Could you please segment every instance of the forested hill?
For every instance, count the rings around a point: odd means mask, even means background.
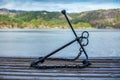
[[[56,12],[40,11],[30,11],[14,10],[10,10],[3,8],[1,9],[0,10],[0,27],[1,29],[6,28],[63,28],[61,29],[65,28],[69,28],[65,18],[64,17],[60,12]],[[110,9],[108,10],[100,10],[90,11],[78,13],[69,13],[68,16],[72,23],[75,28],[97,28],[102,29],[100,28],[104,29],[108,28],[112,29],[111,28],[117,29],[119,28],[120,30],[120,9]]]

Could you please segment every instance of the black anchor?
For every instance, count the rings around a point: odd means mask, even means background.
[[[83,68],[89,66],[91,64],[88,60],[88,56],[84,48],[84,46],[87,46],[89,42],[88,38],[89,36],[89,35],[88,31],[83,31],[80,37],[78,37],[76,33],[69,20],[66,14],[66,10],[62,10],[61,12],[65,17],[69,25],[72,30],[73,34],[74,32],[75,38],[75,39],[62,46],[54,51],[43,57],[40,57],[36,60],[31,63],[30,67],[38,68],[42,68],[40,69],[45,68],[43,69],[48,68]],[[45,60],[46,59],[57,52],[70,45],[75,42],[77,41],[80,46],[79,52],[77,56],[73,59],[66,59],[69,61],[74,61],[80,57],[82,53],[84,53],[86,58],[82,61],[83,65],[82,66],[78,65],[72,66],[73,65],[69,66],[71,65],[67,66],[66,65],[60,66],[39,66],[38,63],[43,63]]]

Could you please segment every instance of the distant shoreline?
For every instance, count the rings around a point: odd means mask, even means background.
[[[69,27],[69,26],[64,16],[60,12],[56,12],[40,11],[32,11],[28,12],[12,11],[12,12],[8,9],[1,9],[0,12],[0,29],[12,29],[16,28],[25,29],[68,29]],[[84,12],[78,13],[67,13],[68,17],[69,18],[71,23],[75,29],[91,29],[89,28],[98,29],[120,29],[120,9],[111,9],[103,10],[99,9],[101,10],[96,10]]]
[[[71,29],[0,29],[0,32],[36,32],[39,31],[37,32],[42,31],[71,31]],[[119,31],[120,33],[120,29],[74,29],[77,31],[83,31],[96,32],[102,32],[100,31],[105,32]]]

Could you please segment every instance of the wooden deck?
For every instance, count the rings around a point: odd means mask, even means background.
[[[59,69],[61,68],[55,69],[36,69],[29,67],[31,62],[33,62],[31,61],[35,59],[33,58],[21,58],[5,57],[0,57],[0,80],[45,80],[43,79],[48,80],[120,80],[120,58],[91,58],[90,60],[92,64],[92,65],[86,68],[78,69],[65,69],[67,68],[63,69]],[[55,63],[56,61],[59,65],[60,60],[55,60]],[[45,63],[49,65],[49,61],[48,59]],[[81,62],[79,59],[77,62]]]

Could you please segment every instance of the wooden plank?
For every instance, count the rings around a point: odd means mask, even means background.
[[[36,69],[29,67],[30,63],[36,58],[22,58],[16,57],[18,58],[10,57],[0,57],[0,80],[38,80],[45,79],[54,80],[58,79],[63,80],[120,80],[120,59],[118,58],[100,58],[96,59],[92,58],[90,60],[92,63],[92,65],[86,68],[78,69],[65,69],[67,68],[62,69],[58,68],[59,69]],[[57,64],[61,64],[63,63],[66,64],[76,64],[81,63],[81,60],[78,60],[74,62],[67,62],[63,60],[62,59],[62,63],[61,62],[61,60],[59,59],[47,59],[44,64],[49,65],[52,63],[52,64],[56,64],[57,61]]]
[[[88,78],[74,77],[42,77],[40,76],[41,77],[36,76],[38,77],[26,76],[21,76],[23,77],[19,76],[11,76],[5,75],[7,76],[0,76],[0,78],[3,78],[0,80],[120,80],[120,78]]]
[[[90,64],[90,68],[102,68],[100,67],[109,68],[120,68],[120,63],[108,63],[110,64],[104,63],[95,63],[97,64],[93,63],[92,64],[91,66]],[[29,67],[30,65],[30,63],[0,63],[0,67],[3,66],[8,66],[19,67],[23,66],[21,67]],[[47,63],[46,65],[48,65]],[[82,64],[81,63],[81,65],[82,65]]]
[[[21,73],[27,72],[32,73],[30,72],[35,73],[52,73],[50,72],[55,73],[69,73],[67,72],[74,73],[78,73],[82,74],[80,73],[85,74],[86,73],[93,74],[91,73],[96,74],[109,74],[107,73],[112,74],[119,74],[120,72],[120,71],[112,71],[114,70],[110,71],[102,71],[104,70],[100,71],[96,71],[98,70],[92,71],[86,71],[80,70],[78,71],[74,70],[70,71],[66,70],[30,70],[32,69],[27,70],[15,69],[4,69],[6,70],[0,69],[0,72],[23,72]]]
[[[33,72],[35,73],[31,72],[23,72],[25,73],[21,72],[0,72],[0,75],[5,75],[18,76],[33,76],[34,77],[38,76],[42,76],[46,77],[44,76],[49,77],[90,77],[88,78],[93,77],[91,78],[95,77],[99,78],[97,77],[102,78],[100,77],[109,78],[120,78],[120,74],[107,74],[101,73],[103,74],[93,73],[88,74],[90,73],[83,73],[85,74],[81,73],[82,74],[76,73],[55,73],[55,74],[51,72],[52,73],[39,73]]]

